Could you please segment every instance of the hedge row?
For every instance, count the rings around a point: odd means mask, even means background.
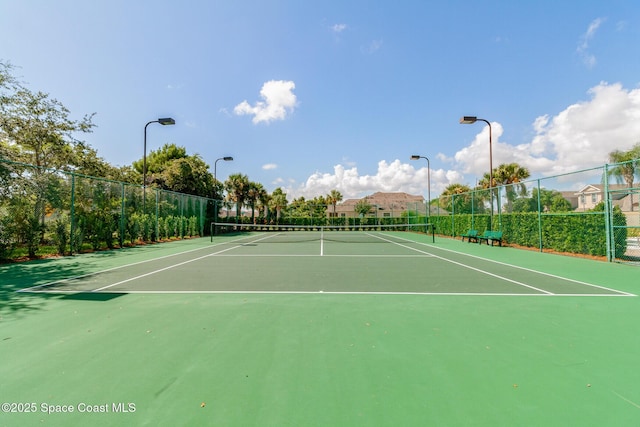
[[[600,256],[607,256],[607,234],[604,211],[594,211],[593,212],[558,214],[517,213],[494,215],[492,228],[503,232],[505,242],[525,247],[538,248],[566,253]],[[432,216],[429,221],[435,225],[438,234],[459,236],[465,233],[470,229],[475,229],[482,233],[489,228],[489,215],[478,215],[465,214],[453,216]],[[616,206],[612,218],[614,228],[615,254],[624,254],[626,250],[626,243],[627,235],[625,215]]]

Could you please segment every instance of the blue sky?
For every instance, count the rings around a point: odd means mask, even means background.
[[[430,158],[432,197],[453,182],[473,186],[489,169],[488,130],[484,124],[459,125],[461,115],[476,115],[493,123],[493,166],[514,161],[528,168],[535,178],[603,165],[613,149],[625,150],[640,141],[640,3],[634,0],[446,1],[218,1],[24,0],[0,2],[0,59],[16,65],[15,74],[32,90],[42,90],[62,102],[76,119],[95,112],[96,131],[83,137],[105,160],[114,165],[129,165],[143,156],[143,125],[160,117],[175,117],[176,126],[149,125],[147,136],[148,152],[172,142],[203,158],[213,169],[216,158],[233,155],[234,162],[217,162],[217,179],[224,180],[231,173],[242,173],[271,191],[280,186],[292,197],[325,195],[335,187],[347,198],[383,191],[401,191],[426,195],[426,160],[410,161],[412,153]]]

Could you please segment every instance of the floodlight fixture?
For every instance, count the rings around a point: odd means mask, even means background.
[[[143,166],[143,213],[146,208],[146,175],[147,169],[146,165],[147,139],[147,129],[148,125],[154,123],[158,123],[164,126],[167,125],[175,125],[175,120],[172,118],[160,118],[156,120],[150,121],[145,125],[144,130],[144,143]]]
[[[162,125],[175,125],[175,120],[172,118],[160,118],[156,121]]]
[[[460,124],[472,124],[479,120],[476,116],[463,116],[460,120]]]

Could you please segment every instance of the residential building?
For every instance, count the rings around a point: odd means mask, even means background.
[[[423,196],[412,195],[402,192],[378,192],[360,199],[347,199],[343,201],[335,206],[335,213],[333,206],[327,206],[327,218],[356,218],[360,215],[355,209],[356,205],[362,201],[366,201],[372,207],[366,217],[393,218],[401,217],[403,213],[408,211],[417,212],[423,215],[425,214],[425,200]]]

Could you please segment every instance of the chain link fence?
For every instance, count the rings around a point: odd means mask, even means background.
[[[502,231],[504,240],[508,245],[541,251],[578,255],[620,262],[640,263],[640,227],[638,213],[639,188],[621,181],[618,172],[628,161],[556,176],[520,182],[491,189],[481,189],[463,193],[439,196],[438,207],[447,210],[446,214],[431,215],[431,220],[440,234],[456,237],[466,233],[470,230],[477,230],[480,234],[488,230]]]
[[[215,200],[151,188],[142,189],[142,186],[37,167],[25,164],[0,160],[0,259],[9,257],[18,246],[26,248],[27,256],[34,257],[43,246],[52,246],[58,254],[73,254],[84,250],[111,249],[139,243],[204,235],[206,226],[213,217]]]
[[[619,171],[628,169],[628,162],[610,165],[488,189],[438,196],[428,208],[424,202],[384,205],[371,204],[366,212],[353,209],[336,216],[335,206],[293,202],[281,207],[243,206],[238,212],[236,204],[221,201],[76,174],[42,168],[0,159],[0,259],[7,258],[17,247],[26,248],[27,255],[33,257],[43,245],[53,246],[59,254],[72,254],[88,249],[116,248],[136,243],[206,235],[212,222],[307,225],[359,225],[426,224],[431,224],[438,234],[455,238],[475,229],[480,234],[488,230],[502,230],[504,242],[512,246],[542,251],[589,256],[610,261],[640,263],[640,187],[623,181]],[[638,160],[631,162],[636,167]]]

